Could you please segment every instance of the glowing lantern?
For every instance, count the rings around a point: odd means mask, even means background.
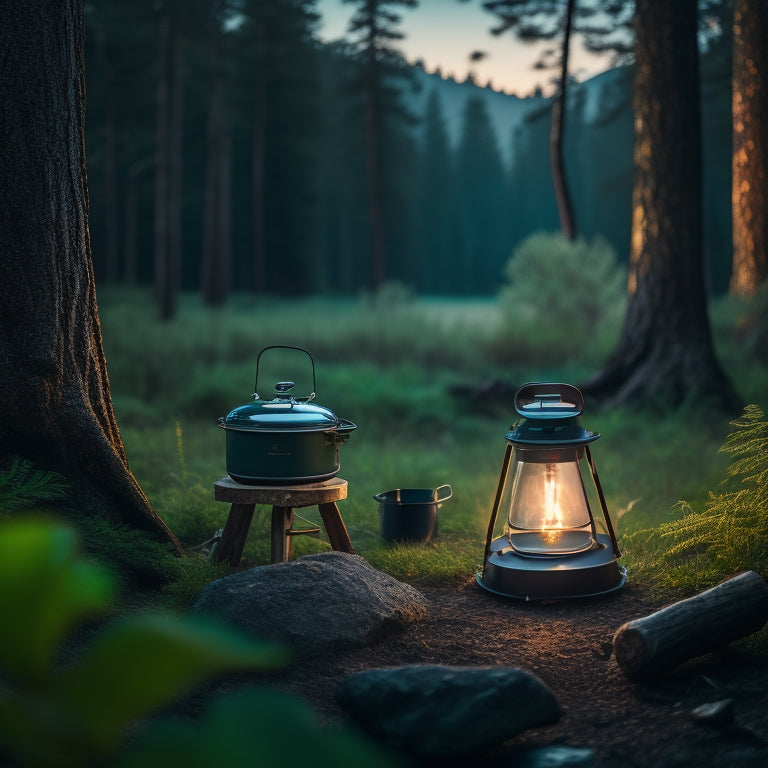
[[[524,599],[547,599],[593,595],[614,591],[625,585],[626,571],[616,563],[620,553],[589,446],[599,435],[583,428],[581,422],[583,399],[581,392],[571,385],[533,383],[520,387],[515,397],[515,409],[522,418],[506,435],[507,446],[486,540],[483,569],[477,580],[482,587],[497,594]],[[499,509],[505,509],[507,517],[503,536],[493,539]],[[507,483],[511,466],[512,483]],[[600,508],[597,517],[592,508]]]

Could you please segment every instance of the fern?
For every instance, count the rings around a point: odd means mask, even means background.
[[[50,504],[65,497],[68,493],[69,489],[65,480],[56,473],[35,468],[30,461],[15,457],[7,471],[0,472],[0,515],[5,515],[22,510]]]
[[[679,502],[682,516],[678,519],[661,525],[653,531],[640,531],[626,538],[625,547],[638,562],[639,570],[659,578],[664,585],[681,588],[703,588],[739,571],[754,570],[764,576],[768,576],[768,422],[763,420],[764,413],[757,405],[748,405],[740,418],[731,423],[733,428],[720,450],[734,457],[726,472],[722,492],[711,492],[703,510],[696,512],[688,502]]]

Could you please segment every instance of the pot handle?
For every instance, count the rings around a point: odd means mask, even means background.
[[[357,428],[357,425],[350,421],[343,419],[339,419],[339,425],[335,431],[343,433],[351,432]]]
[[[263,353],[271,349],[291,349],[305,353],[309,358],[312,368],[313,385],[311,394],[305,398],[295,398],[298,400],[305,400],[308,402],[315,398],[316,390],[316,381],[314,361],[310,353],[305,349],[294,346],[272,345],[264,348],[260,351],[257,357],[256,374],[253,395],[254,399],[259,399],[258,390],[258,378],[259,362]]]
[[[448,500],[452,497],[452,489],[450,484],[445,484],[435,489],[434,494],[434,499],[438,504]],[[442,493],[445,493],[446,495],[441,496]]]

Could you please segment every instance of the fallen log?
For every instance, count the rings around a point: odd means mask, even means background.
[[[625,623],[614,633],[613,644],[614,655],[621,670],[629,677],[635,679],[655,674],[690,659],[719,649],[732,641],[759,631],[768,620],[768,587],[762,577],[754,571],[748,571],[730,579],[700,594],[673,604],[648,616]]]

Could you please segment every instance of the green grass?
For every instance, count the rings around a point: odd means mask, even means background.
[[[213,481],[225,475],[225,435],[215,420],[250,399],[259,351],[270,344],[298,345],[311,351],[316,363],[317,402],[359,425],[341,450],[341,476],[349,481],[349,497],[339,505],[356,551],[377,567],[412,582],[469,578],[482,563],[484,537],[504,451],[504,434],[516,417],[511,402],[489,404],[489,409],[451,395],[451,386],[501,379],[512,385],[539,380],[579,382],[594,371],[576,356],[553,365],[547,351],[515,339],[514,331],[503,327],[501,309],[496,301],[324,299],[278,302],[239,297],[217,311],[206,310],[195,297],[183,297],[178,317],[166,324],[157,323],[147,293],[121,291],[100,293],[100,312],[115,407],[132,469],[159,514],[188,548],[204,542],[225,523],[229,507],[213,500]],[[693,407],[670,414],[623,411],[584,413],[584,424],[603,435],[592,449],[619,537],[679,518],[679,500],[702,504],[724,476],[727,463],[719,449],[729,431],[728,418],[699,412]],[[439,511],[439,535],[434,545],[387,547],[381,537],[375,493],[399,487],[433,487],[450,482],[454,495]],[[728,366],[744,399],[765,406],[766,369],[740,357],[733,335],[738,312],[726,302],[716,308],[714,326]],[[269,562],[269,509],[259,509],[250,530],[242,564],[243,568]],[[184,602],[205,579],[216,577],[211,565],[194,556],[173,588],[173,599]],[[262,394],[269,394],[285,359],[269,364],[265,354],[260,374]],[[297,391],[312,387],[305,358],[298,356],[290,364]],[[294,540],[297,555],[328,549],[328,543],[303,536]],[[598,359],[609,351],[614,340],[600,335],[600,348],[589,355]],[[316,522],[317,509],[299,512]]]

